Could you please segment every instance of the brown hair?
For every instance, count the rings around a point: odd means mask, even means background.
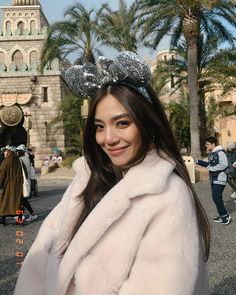
[[[69,241],[72,239],[86,218],[96,205],[111,188],[122,178],[121,171],[114,166],[107,155],[104,153],[96,141],[95,134],[96,131],[94,121],[97,104],[102,98],[109,94],[115,97],[127,110],[137,127],[141,135],[142,143],[140,150],[135,159],[124,168],[128,168],[135,165],[144,159],[151,145],[155,147],[157,152],[160,156],[172,161],[176,164],[175,173],[179,175],[187,184],[192,192],[194,198],[197,216],[205,247],[205,258],[208,258],[210,246],[210,232],[208,219],[204,210],[193,188],[185,165],[178,149],[170,126],[160,101],[151,87],[146,87],[152,102],[150,102],[146,99],[136,90],[126,85],[111,84],[109,85],[104,85],[99,89],[96,97],[91,103],[87,122],[84,133],[84,154],[91,171],[91,175],[87,185],[78,198],[83,198],[84,204],[83,210],[76,223],[70,236]],[[64,247],[62,254],[67,250]],[[165,152],[165,156],[161,151]]]

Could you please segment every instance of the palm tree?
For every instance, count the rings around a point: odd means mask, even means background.
[[[235,15],[236,4],[234,0],[224,1],[226,0],[139,0],[138,2],[143,33],[143,38],[146,38],[146,43],[155,49],[163,37],[169,34],[171,38],[170,43],[171,48],[177,45],[179,41],[184,39],[187,45],[188,85],[190,100],[190,120],[191,142],[191,155],[195,158],[200,157],[199,133],[198,104],[199,100],[198,93],[198,44],[200,35],[203,35],[206,40],[215,33],[220,41],[227,41],[233,46],[235,39],[230,29],[236,28]]]
[[[49,125],[49,130],[50,136],[53,129],[56,130],[57,124],[62,123],[64,128],[67,145],[66,150],[67,153],[73,153],[81,155],[82,153],[83,143],[82,139],[83,131],[83,119],[81,115],[81,109],[82,99],[78,99],[78,97],[72,94],[68,94],[62,101],[60,107],[58,116],[51,121]]]
[[[205,150],[204,144],[206,137],[212,131],[207,129],[207,120],[205,104],[206,94],[209,95],[216,90],[222,90],[222,95],[227,95],[229,91],[231,91],[236,88],[236,79],[235,81],[236,73],[236,50],[233,48],[220,49],[220,45],[216,37],[212,36],[207,42],[202,38],[199,39],[198,46],[199,44],[198,53],[198,63],[199,107],[200,135],[201,151],[203,155]],[[186,88],[188,79],[187,74],[187,46],[185,42],[179,43],[175,50],[177,57],[173,60],[165,61],[159,61],[153,75],[153,87],[161,94],[165,86],[172,80],[174,81],[172,91],[170,95],[174,94],[178,90]]]
[[[107,3],[103,5],[98,15],[99,20],[99,24],[98,33],[101,39],[105,45],[112,47],[118,51],[127,50],[136,52],[139,44],[139,35],[137,23],[138,19],[137,13],[138,11],[138,7],[136,1],[131,4],[130,8],[128,8],[126,2],[123,0],[119,0],[118,10],[113,10]]]
[[[88,62],[95,63],[95,56],[96,54],[100,55],[102,53],[94,46],[98,44],[97,34],[96,36],[97,15],[96,12],[92,9],[88,11],[83,5],[78,2],[72,6],[68,7],[64,14],[65,20],[53,23],[49,29],[49,33],[47,38],[42,52],[41,63],[42,70],[46,64],[56,58],[63,60],[70,54],[75,51],[78,55],[77,62]]]

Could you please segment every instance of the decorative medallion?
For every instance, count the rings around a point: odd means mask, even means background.
[[[23,115],[22,111],[18,106],[14,105],[15,106],[6,106],[1,110],[0,117],[1,121],[7,126],[14,126],[18,124],[19,124],[22,119]]]

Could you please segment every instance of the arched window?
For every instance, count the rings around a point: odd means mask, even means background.
[[[5,64],[5,54],[2,52],[0,52],[0,64]]]
[[[36,51],[32,51],[30,54],[30,64],[36,64],[38,61],[38,53]]]
[[[36,23],[33,19],[30,23],[30,34],[34,33],[36,30]]]
[[[17,26],[20,32],[20,35],[23,35],[24,29],[24,23],[21,21],[20,21]]]
[[[22,63],[23,61],[23,53],[22,55],[21,51],[17,50],[13,53],[12,58],[13,63],[17,66],[17,70],[18,68]]]
[[[11,32],[11,23],[12,22],[8,21],[6,23],[6,32]]]

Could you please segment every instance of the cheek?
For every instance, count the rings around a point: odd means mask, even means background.
[[[142,142],[140,134],[137,130],[135,130],[133,140],[134,145],[136,150],[140,150],[138,149],[140,148],[142,143],[140,142]]]
[[[98,145],[101,145],[102,143],[102,135],[100,133],[96,133],[95,138]]]

